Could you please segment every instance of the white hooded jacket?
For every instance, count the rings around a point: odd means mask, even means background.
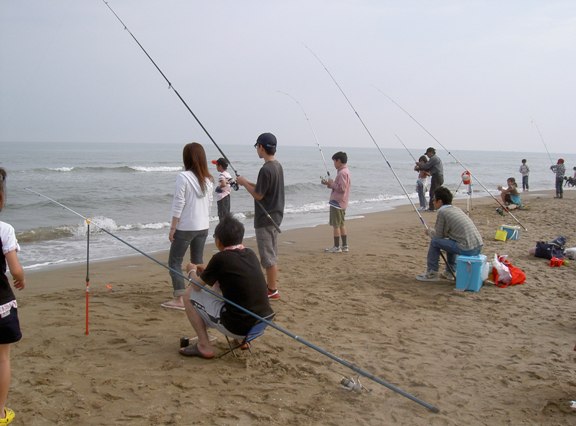
[[[178,174],[176,181],[176,188],[174,194],[172,206],[172,216],[180,219],[175,229],[185,231],[195,231],[204,230],[209,228],[210,209],[213,196],[213,184],[210,179],[206,178],[206,191],[202,192],[198,179],[192,171],[183,171]]]

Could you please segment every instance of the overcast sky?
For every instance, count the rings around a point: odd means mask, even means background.
[[[538,125],[550,153],[575,153],[576,0],[421,1],[379,0],[109,0],[110,4],[219,144],[252,144],[259,132],[275,132],[281,145],[316,145],[301,108],[280,90],[297,99],[305,110],[322,147],[375,146],[350,106],[306,45],[318,55],[336,79],[382,148],[402,148],[393,134],[398,134],[410,149],[437,145],[422,129],[379,91],[385,92],[405,108],[447,148],[546,152],[533,121]],[[128,33],[101,0],[0,0],[0,143],[25,141],[94,143],[105,142],[185,143],[191,141],[210,143],[203,131]]]

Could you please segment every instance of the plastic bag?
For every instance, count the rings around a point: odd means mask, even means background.
[[[500,260],[504,256],[499,256],[495,253],[494,259],[492,263],[493,271],[493,279],[495,284],[498,284],[500,282],[505,284],[509,284],[511,280],[512,276],[511,277],[510,271],[507,265]]]

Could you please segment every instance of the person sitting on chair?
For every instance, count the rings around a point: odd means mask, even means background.
[[[453,279],[450,271],[455,271],[457,255],[474,256],[480,254],[483,246],[483,240],[473,221],[460,208],[451,205],[453,197],[449,189],[445,187],[440,187],[435,190],[434,197],[435,208],[438,212],[434,229],[427,229],[426,233],[431,237],[427,258],[427,271],[415,277],[420,281],[438,281],[442,278]],[[447,262],[446,271],[439,275],[439,259],[442,250],[446,252]]]
[[[522,204],[519,192],[517,188],[517,184],[514,177],[507,178],[507,183],[508,187],[504,189],[501,185],[496,188],[501,192],[501,197],[503,205],[504,204],[510,208],[514,208],[521,207]]]
[[[242,341],[252,327],[257,323],[258,319],[228,302],[232,302],[261,317],[269,317],[273,314],[267,294],[267,285],[256,254],[250,249],[243,247],[244,225],[228,213],[222,219],[216,227],[214,232],[215,244],[219,251],[211,259],[205,268],[189,263],[186,268],[189,278],[202,286],[211,286],[213,292],[222,293],[221,298],[193,284],[187,289],[184,299],[185,312],[198,337],[197,343],[180,349],[180,354],[187,356],[195,356],[207,359],[214,358],[215,352],[208,335],[207,328],[214,328],[234,339]]]

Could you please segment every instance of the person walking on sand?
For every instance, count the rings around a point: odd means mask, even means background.
[[[519,171],[522,177],[522,188],[523,192],[528,191],[529,191],[529,182],[528,184],[530,170],[526,163],[527,162],[526,158],[521,160],[522,163],[519,169]]]
[[[427,184],[429,173],[425,170],[419,170],[418,164],[420,163],[427,163],[429,158],[425,155],[422,155],[419,159],[418,163],[414,168],[415,171],[418,171],[418,175],[416,183],[416,189],[419,199],[420,211],[425,211],[427,208],[426,196],[425,193],[427,188]]]
[[[431,175],[431,180],[429,192],[429,207],[428,211],[435,211],[434,196],[435,190],[444,183],[443,170],[443,165],[441,159],[436,154],[434,147],[429,147],[424,154],[429,158],[429,162],[418,162],[415,169],[419,171],[422,170],[426,171]]]
[[[452,280],[451,271],[456,271],[456,255],[475,256],[481,253],[483,241],[479,231],[468,215],[460,209],[452,205],[453,195],[447,187],[439,187],[435,192],[433,201],[438,212],[434,229],[430,228],[426,230],[427,234],[431,238],[427,256],[427,268],[425,273],[415,276],[418,281],[438,281],[442,278]],[[439,260],[441,251],[446,252],[447,263],[445,272],[439,273]]]
[[[259,172],[256,184],[252,183],[242,176],[237,177],[237,183],[245,187],[254,199],[254,225],[261,265],[266,271],[266,276],[269,298],[275,300],[281,298],[278,289],[278,231],[270,219],[271,218],[277,226],[280,226],[283,218],[285,202],[284,176],[282,165],[276,160],[275,155],[277,147],[277,138],[271,133],[263,133],[258,137],[254,147],[256,148],[258,157],[265,161]]]
[[[213,178],[209,172],[204,147],[198,143],[188,143],[183,150],[184,171],[179,173],[176,179],[176,187],[173,198],[172,207],[172,216],[169,237],[171,244],[168,262],[173,288],[173,299],[161,304],[164,308],[184,310],[183,296],[185,292],[185,283],[181,274],[183,259],[189,247],[191,263],[198,264],[203,264],[203,253],[206,239],[208,235],[210,211],[213,189]]]
[[[193,284],[187,290],[184,300],[187,316],[198,337],[198,343],[180,349],[180,354],[186,356],[194,356],[206,359],[215,358],[215,352],[207,332],[207,327],[214,328],[226,335],[241,342],[253,326],[257,323],[258,319],[229,303],[232,302],[263,318],[271,318],[274,314],[267,296],[267,285],[255,253],[251,249],[243,247],[244,225],[229,214],[224,216],[214,230],[215,244],[219,251],[210,260],[205,268],[190,263],[187,267],[188,277],[202,286],[208,285],[214,292],[221,293],[224,300]]]
[[[223,217],[230,212],[230,204],[231,184],[232,178],[230,174],[227,170],[228,166],[228,162],[223,157],[216,160],[212,160],[212,164],[216,165],[217,171],[219,172],[218,183],[215,190],[216,194],[218,215],[220,221]]]
[[[555,180],[556,196],[553,198],[562,199],[563,197],[563,186],[565,171],[564,159],[561,158],[557,160],[557,164],[550,167],[550,169],[554,172],[556,176]]]
[[[350,174],[347,164],[347,153],[339,151],[332,156],[332,160],[337,171],[337,175],[335,179],[322,179],[321,183],[325,185],[332,190],[330,196],[329,204],[330,208],[329,224],[333,227],[333,235],[334,245],[330,248],[325,249],[326,252],[335,253],[348,252],[349,248],[347,238],[347,232],[345,226],[345,215],[349,200],[350,188],[351,183]],[[340,238],[343,242],[340,246]]]
[[[22,337],[19,323],[17,302],[6,273],[8,268],[13,279],[13,284],[16,289],[21,290],[25,288],[25,280],[24,271],[16,255],[20,248],[16,238],[14,229],[11,225],[0,221],[0,348],[0,425],[6,425],[12,422],[15,417],[15,412],[6,406],[11,379],[10,350],[12,344],[18,342]],[[5,204],[5,191],[6,171],[0,167],[0,212]]]

